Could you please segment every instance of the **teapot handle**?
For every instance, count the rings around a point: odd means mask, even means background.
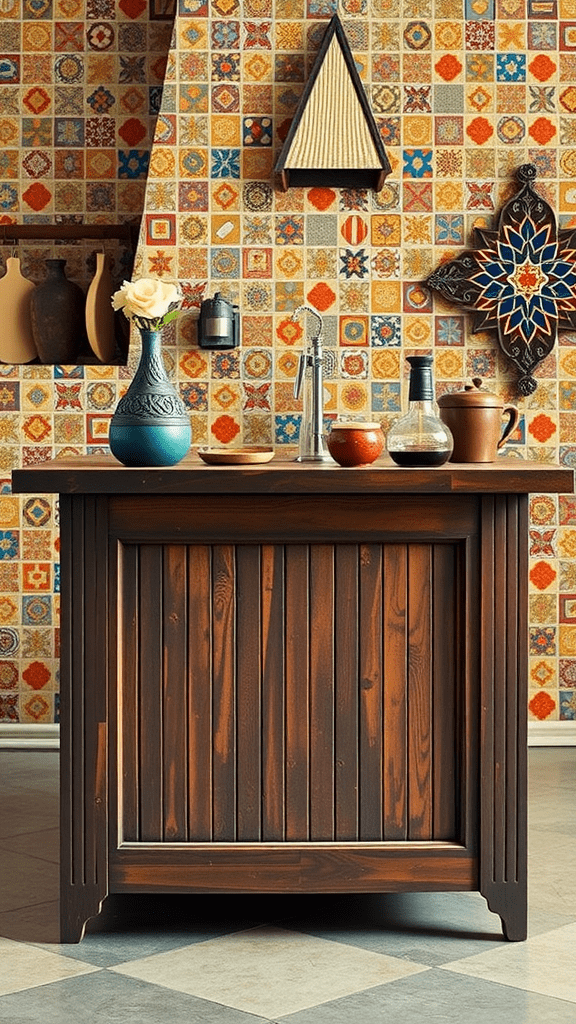
[[[515,406],[506,406],[503,410],[502,417],[508,416],[508,421],[505,426],[497,446],[498,450],[501,449],[510,435],[514,430],[518,424],[520,416],[519,411]]]

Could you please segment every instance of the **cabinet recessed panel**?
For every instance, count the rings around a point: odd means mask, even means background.
[[[432,543],[190,544],[120,543],[118,627],[120,799],[124,842],[298,843],[463,840],[462,784],[464,679],[465,620],[464,541]]]

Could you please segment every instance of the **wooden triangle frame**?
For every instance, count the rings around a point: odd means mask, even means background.
[[[385,149],[361,82],[345,32],[339,17],[336,13],[331,19],[278,159],[275,169],[281,176],[282,187],[285,192],[290,186],[319,186],[371,188],[379,192],[391,168]],[[343,58],[344,77],[338,73]]]

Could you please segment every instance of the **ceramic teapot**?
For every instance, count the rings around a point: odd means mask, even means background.
[[[482,382],[481,378],[473,378],[472,384],[465,387],[464,391],[447,393],[439,397],[438,402],[441,420],[449,427],[454,439],[454,446],[450,461],[466,463],[490,463],[496,460],[497,454],[518,424],[520,411],[513,405],[505,406],[503,400],[495,394],[481,389]]]

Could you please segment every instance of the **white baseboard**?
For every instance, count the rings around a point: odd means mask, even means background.
[[[0,749],[59,749],[59,724],[18,724],[0,723]]]
[[[10,724],[0,723],[0,749],[59,749],[59,726],[51,724]],[[528,725],[528,746],[576,746],[576,721],[564,721],[538,722],[530,721]]]
[[[576,721],[552,721],[548,722],[530,721],[528,724],[528,746],[576,746]]]

